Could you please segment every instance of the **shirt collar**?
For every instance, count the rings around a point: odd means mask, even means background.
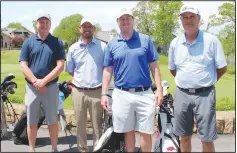
[[[133,39],[137,39],[138,37],[138,33],[134,30],[133,29],[133,33],[130,39],[128,40]],[[119,41],[123,41],[126,40],[122,38],[121,34],[117,35],[117,40]]]
[[[198,42],[202,42],[203,40],[203,32],[200,30],[198,30],[198,34],[195,41]],[[186,36],[185,32],[182,36],[182,41],[183,45],[185,43],[187,43]]]
[[[78,44],[81,48],[81,46],[87,46],[84,44],[83,43],[79,37]],[[96,40],[93,36],[92,41],[87,45],[92,44],[96,44]]]
[[[37,32],[34,36],[34,37],[36,40],[40,40],[43,41],[43,40],[38,37],[38,33]],[[45,41],[49,41],[52,35],[51,36],[50,32],[44,41]]]

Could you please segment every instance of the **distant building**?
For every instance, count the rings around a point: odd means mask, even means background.
[[[27,38],[34,34],[34,33],[23,27],[23,29],[15,28],[1,28],[1,49],[6,49],[10,47],[14,47],[13,43],[12,45],[11,43],[12,39],[16,36],[24,36],[22,37]]]
[[[95,34],[95,38],[96,38],[106,43],[107,43],[114,38],[117,34],[115,33],[113,33],[109,31],[99,31]]]

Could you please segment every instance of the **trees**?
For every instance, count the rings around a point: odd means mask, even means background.
[[[226,55],[236,54],[235,53],[235,6],[234,2],[226,2],[228,3],[223,3],[218,9],[218,14],[214,14],[210,16],[209,15],[209,19],[206,30],[207,31],[212,27],[218,27],[222,26],[224,28],[222,29],[221,29],[217,35],[220,40],[222,44]]]
[[[8,28],[20,28],[21,29],[23,27],[21,23],[19,22],[12,22],[8,24],[7,27]]]
[[[114,28],[115,29],[111,29],[110,32],[116,34],[118,34],[117,30]]]
[[[178,15],[183,2],[180,1],[140,1],[133,10],[133,15],[135,18],[135,27],[138,31],[146,34],[152,37],[155,42],[160,46],[162,46],[169,43],[173,38],[172,33],[179,27],[178,20]]]
[[[36,22],[34,19],[32,22],[34,30],[35,30],[35,33],[37,33]]]

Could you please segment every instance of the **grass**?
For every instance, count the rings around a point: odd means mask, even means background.
[[[20,70],[18,61],[19,59],[19,51],[1,51],[1,80],[9,73],[13,73],[15,76],[14,81],[17,83],[18,87],[15,94],[9,96],[9,99],[16,103],[24,103],[25,86],[26,82],[23,75]],[[226,73],[215,85],[216,87],[216,97],[217,101],[216,108],[220,111],[235,110],[235,73],[233,74]],[[168,81],[170,86],[169,91],[169,92],[173,94],[175,90],[175,85],[174,78],[170,73],[168,69],[167,62],[168,61],[167,56],[161,55],[160,54],[159,68],[160,66],[161,76],[162,80],[166,80]],[[59,81],[70,80],[71,76],[65,72],[64,72],[59,76]],[[64,106],[64,108],[68,109],[72,109],[71,95],[66,100]]]

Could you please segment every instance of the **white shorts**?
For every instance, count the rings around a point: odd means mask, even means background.
[[[147,90],[148,91],[136,92],[131,92],[125,91],[115,88],[112,95],[113,101],[112,106],[112,110],[113,122],[114,132],[119,133],[123,133],[135,130],[136,131],[143,133],[149,134],[153,134],[154,133],[155,111],[155,103],[154,94],[151,89]]]

